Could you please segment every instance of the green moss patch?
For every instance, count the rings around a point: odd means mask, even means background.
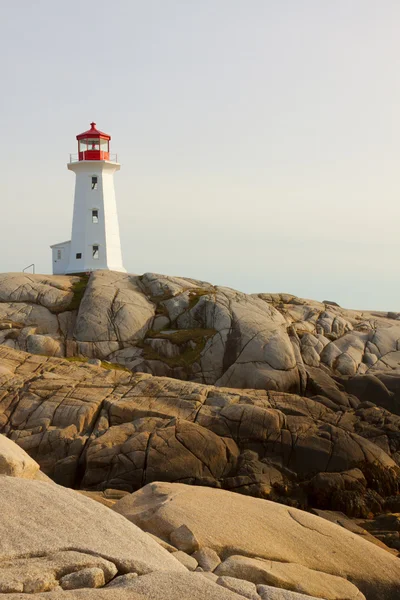
[[[189,342],[190,341],[199,342],[205,338],[211,337],[217,333],[215,329],[193,328],[195,329],[169,330],[163,330],[158,332],[153,330],[148,330],[144,339],[150,338],[165,339],[176,345],[180,346]]]
[[[196,329],[174,330],[166,330],[159,332],[149,330],[140,345],[143,349],[143,358],[146,360],[155,360],[160,361],[166,364],[171,368],[183,368],[189,377],[192,365],[199,360],[202,352],[208,340],[218,332],[213,329],[204,329],[198,328]],[[166,339],[180,348],[180,354],[172,357],[167,357],[162,354],[145,342],[149,339]]]
[[[80,362],[84,363],[88,362],[89,359],[86,357],[79,355],[80,356],[66,357],[65,359],[66,361],[71,362]]]
[[[216,294],[212,290],[208,290],[203,288],[196,288],[194,289],[190,289],[189,294],[189,303],[188,310],[190,310],[196,306],[202,296],[213,294]]]
[[[116,363],[111,363],[102,361],[101,364],[102,368],[106,369],[107,370],[114,370],[125,371],[131,373],[130,369],[120,364]]]
[[[72,287],[73,297],[69,305],[65,310],[69,310],[70,311],[79,309],[80,305],[87,287],[89,279],[89,275],[84,275],[79,278],[79,281],[75,282]]]
[[[117,363],[110,363],[105,361],[101,361],[101,367],[107,370],[119,370],[126,371],[130,373],[132,372],[126,367]],[[78,356],[68,357],[65,359],[69,362],[73,362],[86,363],[89,361],[89,358],[81,355]]]

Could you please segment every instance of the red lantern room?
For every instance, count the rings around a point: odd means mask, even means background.
[[[110,160],[109,147],[109,143],[111,136],[98,130],[95,122],[92,122],[89,130],[76,136],[78,143],[78,151],[79,161],[97,161]]]

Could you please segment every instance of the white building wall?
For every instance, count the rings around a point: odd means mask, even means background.
[[[57,244],[51,246],[52,252],[52,266],[53,274],[56,275],[65,274],[67,270],[69,263],[70,253],[70,249],[71,241],[61,243]]]
[[[122,261],[118,219],[114,187],[114,174],[121,166],[117,163],[106,161],[81,161],[67,164],[69,169],[75,172],[76,179],[70,257],[66,273],[76,273],[102,269],[113,270],[125,272]],[[92,211],[98,210],[98,223],[93,222]],[[92,176],[97,176],[97,189],[92,189]],[[98,246],[98,259],[93,257],[93,246]]]

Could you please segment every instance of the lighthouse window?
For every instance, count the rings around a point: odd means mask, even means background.
[[[87,140],[88,146],[88,150],[91,151],[96,151],[100,150],[100,144],[99,139],[89,139]]]
[[[109,150],[109,141],[107,140],[101,139],[100,141],[101,151],[106,152],[110,151]]]
[[[98,223],[99,219],[98,218],[98,210],[92,210],[92,222],[94,223]]]
[[[93,245],[92,248],[92,253],[93,259],[99,259],[99,246],[97,245]]]
[[[92,190],[96,190],[97,189],[98,181],[98,177],[96,176],[92,176],[91,181],[91,188]]]

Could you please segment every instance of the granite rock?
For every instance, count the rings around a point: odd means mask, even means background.
[[[337,510],[359,518],[382,512],[386,499],[399,492],[400,436],[400,417],[385,408],[361,402],[352,396],[348,397],[333,380],[326,386],[322,376],[313,374],[311,397],[268,390],[241,390],[157,377],[78,362],[27,354],[0,345],[0,431],[28,453],[38,463],[45,474],[64,486],[77,487],[99,494],[107,489],[131,492],[152,481],[165,480],[236,490],[244,494],[286,502],[288,497],[298,507]],[[99,501],[111,505],[113,500],[98,497]],[[321,385],[329,397],[319,395]]]
[[[247,579],[256,584],[271,584],[322,598],[362,598],[363,593],[368,600],[396,600],[398,592],[398,579],[400,575],[400,562],[396,557],[352,532],[326,520],[294,508],[265,500],[234,494],[223,490],[167,483],[153,483],[121,500],[112,508],[143,529],[167,540],[171,532],[183,523],[195,534],[200,547],[213,548],[224,561],[216,570],[216,574],[232,576],[242,579]],[[234,567],[228,566],[234,562]]]

